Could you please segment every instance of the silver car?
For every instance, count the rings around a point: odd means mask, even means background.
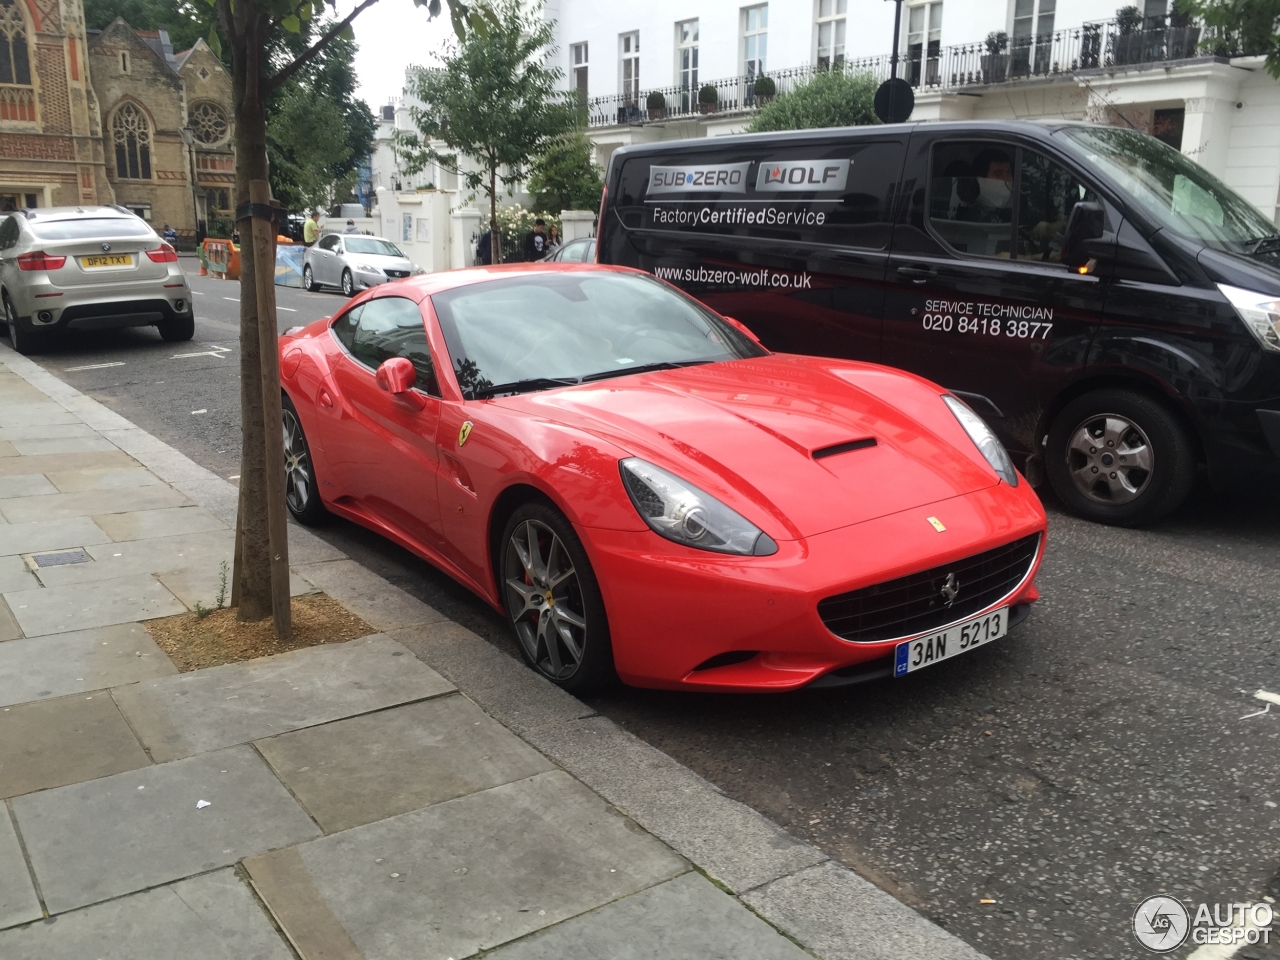
[[[346,297],[376,285],[425,272],[413,264],[393,242],[384,238],[355,234],[327,234],[307,250],[304,257],[303,278],[304,289],[312,291],[325,287],[338,287]]]
[[[100,329],[154,325],[166,341],[190,340],[195,332],[190,288],[173,247],[163,241],[145,221],[119,206],[28,208],[0,219],[0,300],[10,343],[18,353],[31,353],[56,332],[65,329]]]

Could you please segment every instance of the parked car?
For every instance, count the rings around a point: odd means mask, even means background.
[[[1280,479],[1280,237],[1272,221],[1181,152],[1135,130],[1080,123],[965,121],[803,131],[630,146],[613,153],[598,231],[598,261],[646,269],[745,323],[772,349],[885,362],[937,381],[973,405],[1036,482],[1045,477],[1068,509],[1096,521],[1126,525],[1151,524],[1186,500],[1202,464],[1212,485],[1221,490],[1247,479]]]
[[[579,238],[563,244],[542,260],[548,262],[564,262],[569,263],[594,262],[595,256],[596,242],[595,238]]]
[[[10,343],[18,353],[31,353],[60,331],[115,328],[154,325],[166,341],[190,340],[194,334],[194,317],[190,289],[176,253],[144,220],[118,206],[30,208],[7,215],[0,224],[0,302]]]
[[[338,287],[346,297],[376,285],[424,272],[411,262],[395,243],[384,238],[361,235],[344,235],[332,233],[321,237],[304,255],[303,285],[306,290],[313,291],[326,287]]]
[[[905,675],[997,639],[1029,614],[1046,531],[1046,513],[991,431],[961,400],[919,377],[867,363],[771,354],[743,327],[640,271],[577,264],[524,264],[435,274],[362,293],[334,317],[288,331],[280,341],[288,507],[298,521],[314,524],[330,511],[368,527],[428,560],[506,614],[520,650],[533,667],[568,690],[589,691],[617,675],[630,684],[684,690],[775,691]]]

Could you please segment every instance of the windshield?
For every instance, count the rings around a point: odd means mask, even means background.
[[[103,218],[81,218],[61,220],[29,221],[28,226],[37,238],[45,240],[71,240],[91,238],[134,237],[153,236],[153,231],[147,223],[135,217],[107,217]]]
[[[1071,127],[1061,131],[1089,163],[1113,177],[1138,204],[1171,231],[1200,240],[1217,249],[1233,251],[1252,247],[1258,240],[1276,234],[1276,228],[1259,211],[1194,162],[1165,143],[1134,130],[1109,127]]]
[[[610,272],[545,273],[466,286],[432,296],[459,383],[467,399],[613,377],[648,369],[759,356],[766,352],[730,325],[691,300],[648,277]]]
[[[347,237],[344,242],[348,253],[372,255],[379,255],[404,258],[404,255],[396,245],[386,240],[375,238],[369,238]]]

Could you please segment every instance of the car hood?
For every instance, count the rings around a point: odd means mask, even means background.
[[[506,398],[492,402],[587,431],[628,452],[666,467],[744,514],[779,539],[797,539],[973,492],[1000,482],[939,396],[945,391],[916,377],[875,365],[817,358],[774,356],[622,377],[573,387]]]

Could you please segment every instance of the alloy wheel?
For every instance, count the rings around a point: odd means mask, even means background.
[[[315,286],[313,272],[310,265],[305,265],[303,272],[303,286],[306,291],[310,292],[314,290]]]
[[[1145,432],[1131,420],[1118,414],[1108,413],[1093,416],[1079,425],[1072,433],[1067,446],[1068,469],[1076,488],[1085,496],[1098,503],[1117,504],[1128,503],[1141,496],[1151,482],[1154,466],[1152,445]]]
[[[542,672],[553,679],[564,680],[574,675],[584,656],[587,626],[582,588],[570,554],[554,531],[539,521],[530,519],[521,524],[512,532],[504,558],[504,579],[511,618],[520,642],[528,658]]]
[[[342,290],[343,294],[349,297],[353,295],[354,291],[353,280],[351,272],[347,269],[342,276]]]
[[[282,411],[286,478],[286,500],[292,512],[299,515],[305,512],[311,499],[310,487],[312,474],[310,461],[304,441],[301,426],[293,411],[287,408]]]

